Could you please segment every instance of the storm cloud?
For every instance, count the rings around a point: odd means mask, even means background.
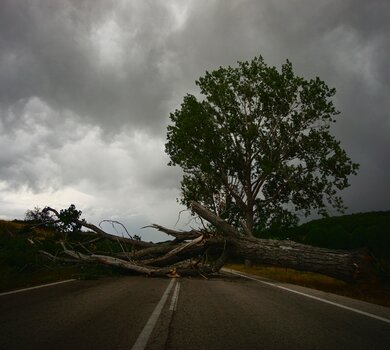
[[[49,205],[61,207],[74,203],[92,220],[111,218],[123,220],[133,230],[152,221],[173,226],[181,209],[175,199],[179,194],[180,169],[167,167],[168,158],[164,153],[164,143],[170,112],[179,107],[184,94],[197,92],[194,82],[207,71],[262,55],[268,64],[279,67],[287,58],[291,61],[297,74],[308,78],[319,77],[338,90],[334,101],[342,114],[332,130],[353,160],[361,165],[358,176],[351,178],[352,186],[343,193],[349,212],[380,210],[389,210],[390,139],[390,63],[388,59],[390,52],[390,3],[385,0],[362,1],[256,0],[226,1],[146,1],[70,0],[66,1],[34,0],[28,2],[5,0],[0,2],[0,217],[8,218],[23,217],[25,211],[31,207]]]

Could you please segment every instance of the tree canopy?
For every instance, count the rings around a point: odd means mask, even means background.
[[[322,215],[326,215],[330,207],[342,212],[344,204],[337,192],[349,186],[348,176],[357,172],[358,165],[353,163],[331,132],[330,127],[339,113],[331,100],[336,90],[328,87],[320,78],[308,79],[294,75],[292,63],[286,60],[280,71],[267,65],[261,55],[248,62],[239,62],[237,67],[223,67],[207,73],[196,82],[203,97],[200,99],[190,94],[186,95],[180,108],[170,115],[172,123],[168,128],[166,150],[171,160],[169,165],[182,167],[184,174],[181,183],[182,196],[180,200],[189,207],[193,199],[236,226],[241,226],[247,234],[274,226],[290,226],[296,223],[298,212],[308,216],[313,210]]]

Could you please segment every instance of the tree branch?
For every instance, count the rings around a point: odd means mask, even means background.
[[[118,239],[122,240],[122,241],[127,243],[141,248],[145,248],[153,246],[153,242],[146,242],[129,238],[116,236],[108,233],[96,226],[83,220],[79,220],[77,219],[73,221],[78,225],[91,229],[95,234],[95,235],[108,239],[112,241],[118,241]],[[50,207],[46,207],[44,210],[54,213],[57,217],[59,219],[60,219],[60,215],[58,211]]]
[[[202,232],[198,231],[199,230],[183,231],[178,231],[170,229],[167,228],[157,224],[153,224],[142,227],[143,228],[153,228],[161,232],[163,232],[167,234],[176,238],[176,240],[180,241],[191,240],[199,237],[202,236]]]
[[[197,202],[196,201],[192,201],[191,203],[191,207],[193,211],[208,221],[218,229],[221,231],[221,235],[229,237],[239,237],[241,234],[234,228],[225,221],[211,212],[209,211]]]

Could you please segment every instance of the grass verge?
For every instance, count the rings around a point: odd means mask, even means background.
[[[345,296],[356,299],[385,306],[390,307],[390,285],[376,280],[348,283],[338,280],[334,278],[315,273],[298,271],[294,269],[256,265],[248,267],[243,264],[229,264],[224,266],[228,268],[281,282],[290,283],[327,292]]]

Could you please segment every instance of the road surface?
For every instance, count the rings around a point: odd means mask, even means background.
[[[306,289],[278,284],[273,285],[237,276],[212,279],[163,279],[130,276],[118,278],[108,278],[95,281],[74,281],[0,296],[0,349],[95,349],[246,349],[390,349],[390,309]]]

